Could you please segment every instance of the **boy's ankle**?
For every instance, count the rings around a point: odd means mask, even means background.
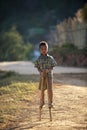
[[[45,105],[44,101],[42,102],[40,102],[40,108],[41,108]]]
[[[49,103],[48,106],[49,108],[53,108],[53,103]]]

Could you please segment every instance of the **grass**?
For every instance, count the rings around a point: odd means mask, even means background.
[[[25,102],[29,103],[30,106],[30,101],[31,103],[33,96],[32,98],[32,94],[33,94],[37,91],[38,81],[38,76],[36,75],[19,75],[13,72],[10,72],[0,71],[0,80],[1,78],[0,83],[0,128],[4,128],[5,125],[11,120],[15,120],[18,114],[19,115],[20,115],[25,105]]]

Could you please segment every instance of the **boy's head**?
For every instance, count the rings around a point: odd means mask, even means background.
[[[39,45],[39,49],[42,55],[46,55],[48,51],[48,45],[46,41],[41,41]]]

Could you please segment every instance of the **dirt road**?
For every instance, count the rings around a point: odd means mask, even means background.
[[[42,111],[42,119],[43,120],[39,121],[39,92],[36,93],[36,95],[33,95],[33,99],[32,102],[26,102],[28,101],[23,102],[24,107],[22,112],[21,115],[17,115],[17,117],[16,121],[10,123],[13,123],[9,125],[6,130],[45,130],[87,130],[87,83],[86,78],[87,80],[87,74],[64,74],[60,75],[56,74],[58,75],[54,75],[54,84],[53,88],[54,98],[54,108],[52,108],[52,122],[50,122],[48,106],[47,93],[46,91],[45,94],[45,106]]]
[[[60,67],[57,71],[55,68],[53,92],[54,94],[54,108],[52,108],[52,122],[50,122],[49,117],[48,105],[47,96],[47,91],[45,94],[45,107],[43,108],[42,115],[42,119],[43,120],[39,121],[39,108],[38,110],[39,103],[39,93],[36,93],[36,95],[33,95],[33,101],[29,103],[29,102],[24,101],[24,106],[23,113],[20,114],[22,115],[17,116],[17,120],[10,124],[9,125],[6,130],[87,130],[87,73],[87,69],[74,68],[68,68],[68,71],[65,67],[64,69]],[[17,68],[15,70],[17,71],[20,70],[20,72],[26,72],[23,70],[24,66],[26,66],[27,69],[29,69],[27,74],[28,74],[32,73],[33,74],[37,74],[39,73],[35,70],[33,70],[33,73],[32,72],[29,67],[29,63],[25,64],[25,62],[22,62],[22,64],[20,68],[20,61],[19,63],[13,63],[13,65],[8,63],[8,65],[3,63],[3,67],[1,64],[0,67],[1,68],[9,70],[11,66],[11,70],[15,69],[13,68],[15,64]],[[60,72],[60,70],[64,73],[67,71],[69,74],[62,74],[56,72]],[[31,62],[30,64],[31,68],[33,65]],[[75,73],[74,72],[78,74],[72,74],[70,73]],[[21,69],[19,69],[22,67],[23,65],[23,68]]]
[[[35,68],[33,63],[31,62],[29,62],[25,61],[27,62],[23,61],[19,61],[15,62],[0,62],[0,70],[13,71],[14,71],[20,74],[38,74],[38,72],[36,68]],[[54,72],[55,74],[62,73],[87,73],[87,68],[83,68],[69,67],[63,67],[59,66],[54,68]]]

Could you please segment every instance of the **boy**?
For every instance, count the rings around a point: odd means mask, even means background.
[[[41,54],[38,59],[37,59],[35,63],[35,67],[37,67],[37,68],[40,73],[40,78],[39,89],[41,90],[40,99],[40,107],[42,108],[44,104],[44,92],[47,88],[48,96],[48,107],[51,107],[49,108],[53,107],[53,97],[52,84],[53,80],[52,82],[53,79],[52,74],[53,76],[52,72],[53,74],[53,67],[57,65],[57,64],[53,57],[49,55],[48,54],[48,46],[47,42],[43,41],[41,41],[39,45],[39,49]]]

